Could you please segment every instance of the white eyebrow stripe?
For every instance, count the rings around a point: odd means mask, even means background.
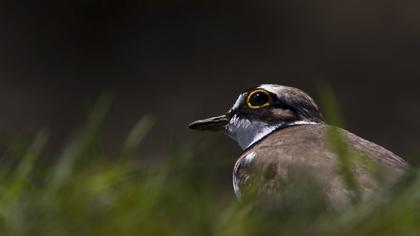
[[[284,86],[278,85],[267,84],[263,84],[258,87],[258,88],[263,89],[269,92],[276,94],[280,94],[281,92],[284,88]]]

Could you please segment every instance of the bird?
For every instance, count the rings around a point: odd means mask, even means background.
[[[234,104],[225,114],[192,122],[187,126],[194,130],[222,131],[238,143],[243,152],[235,163],[232,176],[233,188],[236,196],[240,199],[246,194],[251,192],[255,195],[267,197],[276,195],[288,184],[297,177],[307,176],[304,179],[318,184],[321,192],[325,194],[328,200],[334,204],[342,204],[348,202],[356,195],[360,198],[367,198],[394,185],[407,173],[410,168],[409,164],[402,158],[381,146],[360,137],[342,128],[327,124],[317,104],[308,94],[297,88],[274,84],[263,84],[246,90],[240,94]],[[341,141],[334,141],[332,137]]]

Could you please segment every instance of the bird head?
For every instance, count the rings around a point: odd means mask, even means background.
[[[238,143],[244,150],[275,130],[294,125],[311,124],[324,123],[323,118],[316,104],[311,97],[301,90],[291,87],[272,84],[265,84],[249,89],[241,93],[229,111],[222,115],[195,121],[190,124],[189,128],[197,130],[209,130],[216,131],[220,130],[224,131]]]

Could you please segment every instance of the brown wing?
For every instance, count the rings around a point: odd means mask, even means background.
[[[234,186],[236,183],[236,192],[257,192],[258,194],[269,195],[284,189],[287,184],[299,182],[299,184],[311,182],[320,186],[322,190],[334,201],[347,198],[349,190],[341,172],[340,163],[333,147],[328,140],[329,132],[332,127],[325,125],[301,125],[280,130],[272,134],[241,155],[235,166],[234,173]],[[408,169],[408,164],[401,158],[382,147],[359,137],[343,129],[333,128],[339,131],[349,153],[348,157],[350,161],[351,173],[354,178],[358,188],[365,194],[380,190],[389,183],[393,183]]]

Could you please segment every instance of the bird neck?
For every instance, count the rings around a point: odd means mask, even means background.
[[[315,124],[319,124],[318,122],[302,120],[295,121],[289,122],[286,121],[274,124],[270,124],[262,121],[251,120],[244,118],[238,118],[237,116],[233,116],[226,127],[226,131],[228,135],[238,143],[240,147],[244,150],[248,148],[262,139],[273,132],[277,130],[292,126],[301,125]]]

